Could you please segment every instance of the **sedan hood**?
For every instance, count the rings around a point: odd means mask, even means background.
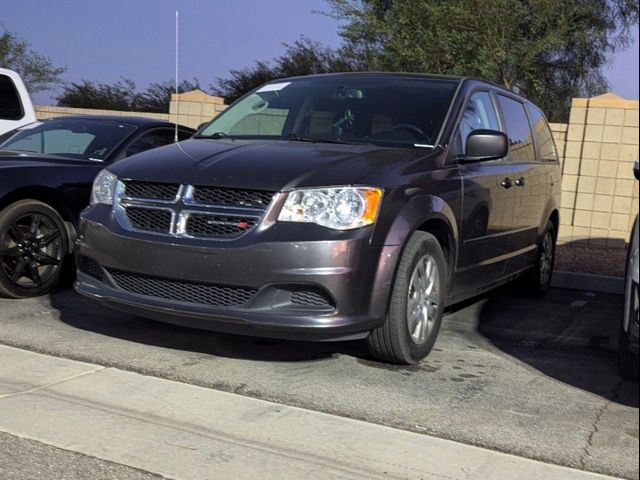
[[[385,148],[376,146],[297,142],[293,141],[257,141],[193,139],[142,153],[116,163],[109,169],[121,178],[151,181],[282,191],[304,187],[352,184],[380,169],[397,166],[422,157],[425,152],[421,150]]]
[[[99,162],[97,162],[81,159],[75,159],[67,157],[11,150],[0,150],[0,169],[32,167],[70,166],[99,165]]]

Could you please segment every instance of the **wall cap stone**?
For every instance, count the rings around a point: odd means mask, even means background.
[[[180,94],[173,93],[171,96],[171,101],[185,101],[205,103],[210,103],[218,105],[224,105],[224,99],[220,97],[210,95],[198,89]]]
[[[572,107],[588,107],[611,108],[634,109],[639,109],[640,103],[638,100],[628,100],[612,92],[607,92],[607,93],[591,98],[573,98],[571,103]]]

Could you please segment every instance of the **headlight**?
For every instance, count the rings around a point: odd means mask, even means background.
[[[376,220],[383,191],[377,188],[365,187],[334,187],[330,188],[297,190],[289,193],[277,221],[290,222],[315,223],[332,229],[345,230],[357,228],[373,224]]]
[[[91,198],[91,205],[100,204],[106,204],[111,205],[113,202],[115,189],[118,181],[117,177],[112,173],[105,169],[103,169],[98,174],[93,182]]]

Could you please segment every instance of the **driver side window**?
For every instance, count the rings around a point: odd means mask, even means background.
[[[463,150],[466,145],[467,138],[472,131],[482,129],[500,130],[497,115],[489,92],[477,92],[470,97],[463,113],[459,126],[459,132]]]

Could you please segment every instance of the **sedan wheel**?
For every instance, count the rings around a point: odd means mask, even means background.
[[[68,248],[68,243],[66,229],[63,221],[54,209],[40,202],[28,200],[13,204],[0,214],[0,292],[10,297],[21,298],[36,296],[47,292],[57,285]]]

